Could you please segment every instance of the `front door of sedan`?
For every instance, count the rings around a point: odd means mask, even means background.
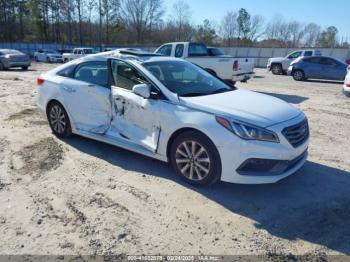
[[[70,78],[65,77],[61,84],[63,100],[70,115],[72,121],[77,129],[83,131],[96,134],[104,134],[109,128],[112,116],[111,115],[111,110],[112,112],[110,97],[111,92],[107,85],[108,79],[107,63],[94,61],[95,62],[88,62],[78,65],[73,74]]]
[[[133,87],[138,84],[149,84],[149,81],[133,66],[123,61],[112,59],[109,62],[112,85],[112,98],[114,106],[113,115],[113,120],[111,126],[111,130],[115,130],[118,134],[129,142],[139,145],[152,152],[156,152],[160,133],[160,121],[161,101],[156,98],[145,98],[138,95],[133,92]]]

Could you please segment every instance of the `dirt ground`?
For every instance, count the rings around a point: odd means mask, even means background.
[[[297,82],[286,76],[274,76],[261,69],[256,69],[257,76],[246,84],[238,83],[239,87],[269,94],[294,104],[305,112],[309,119],[311,130],[310,156],[305,166],[296,174],[276,184],[251,186],[220,183],[208,188],[195,188],[182,182],[168,165],[124,150],[77,136],[66,140],[59,140],[52,135],[46,121],[40,118],[36,108],[36,76],[56,65],[34,64],[29,71],[13,70],[0,72],[0,254],[67,254],[88,254],[121,255],[150,254],[177,255],[192,254],[235,255],[260,254],[272,257],[277,254],[316,255],[324,257],[333,254],[350,254],[350,100],[341,94],[341,84],[316,81]]]

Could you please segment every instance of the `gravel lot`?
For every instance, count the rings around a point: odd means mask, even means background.
[[[286,76],[274,76],[261,69],[256,69],[257,76],[246,84],[238,83],[239,87],[269,94],[294,104],[305,112],[309,119],[311,130],[310,156],[306,165],[296,174],[276,184],[251,186],[219,183],[209,188],[195,188],[181,182],[168,165],[115,147],[76,136],[67,140],[59,140],[52,135],[46,122],[39,117],[36,107],[36,76],[56,65],[34,64],[28,72],[13,70],[0,72],[0,254],[164,254],[198,254],[228,255],[260,254],[272,257],[276,254],[316,255],[324,257],[331,254],[350,254],[350,101],[341,94],[341,84],[315,81],[297,82]]]

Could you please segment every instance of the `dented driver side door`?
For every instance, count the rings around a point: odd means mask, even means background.
[[[159,119],[161,107],[161,103],[159,100],[150,98],[147,99],[133,93],[132,89],[135,84],[147,83],[147,81],[138,70],[131,65],[122,61],[113,58],[109,63],[112,82],[112,87],[113,119],[111,125],[112,130],[114,130],[124,139],[128,141],[139,145],[150,151],[157,152],[158,140],[160,133],[160,123]]]

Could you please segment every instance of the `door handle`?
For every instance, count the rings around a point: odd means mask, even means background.
[[[63,88],[66,92],[71,93],[76,92],[76,90],[71,87],[63,86]]]

